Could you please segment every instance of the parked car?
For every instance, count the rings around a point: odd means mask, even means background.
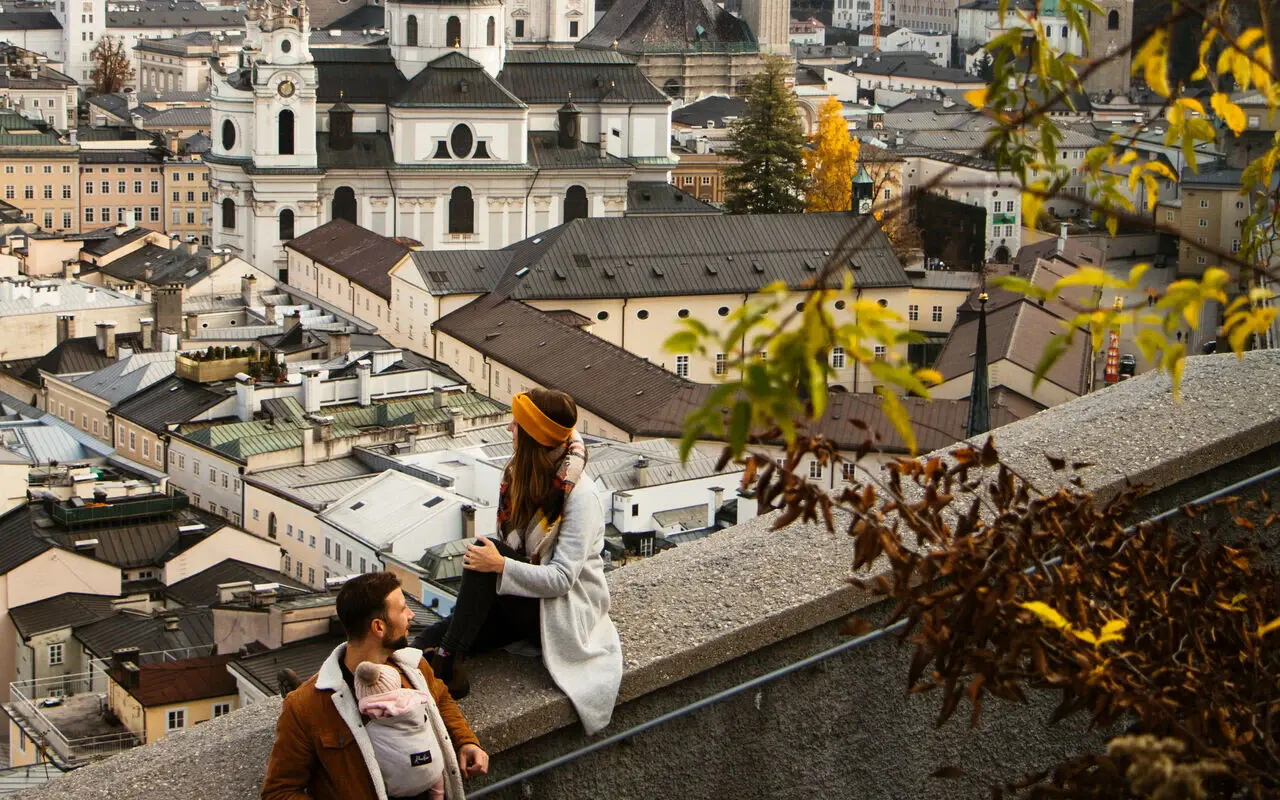
[[[1216,341],[1207,341],[1202,346],[1202,354],[1214,354],[1216,351]]]
[[[1122,379],[1135,376],[1136,371],[1136,356],[1132,354],[1122,354],[1119,359],[1119,375]]]

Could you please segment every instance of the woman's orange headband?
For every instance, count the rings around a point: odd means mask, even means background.
[[[559,446],[568,440],[573,432],[573,428],[560,425],[546,416],[535,404],[528,394],[522,392],[515,395],[512,401],[512,411],[515,422],[538,443],[546,447]]]

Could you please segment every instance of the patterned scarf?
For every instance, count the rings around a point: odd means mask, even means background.
[[[543,503],[533,521],[523,530],[506,531],[504,539],[508,546],[526,554],[532,564],[538,564],[546,553],[550,551],[558,532],[566,499],[581,478],[587,461],[587,451],[580,435],[575,429],[567,442],[556,449],[554,456],[560,461],[553,483],[554,489]],[[505,478],[501,484],[497,520],[499,530],[504,529],[511,518],[512,511],[510,502],[509,481]]]

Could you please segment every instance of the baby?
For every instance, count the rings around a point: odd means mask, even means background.
[[[432,700],[429,694],[413,689],[402,688],[399,671],[389,665],[380,665],[366,661],[359,664],[355,672],[354,689],[360,712],[372,719],[365,727],[371,741],[389,796],[415,797],[425,792],[430,800],[444,800],[444,763],[441,747],[450,743],[440,743],[427,717],[426,706]]]

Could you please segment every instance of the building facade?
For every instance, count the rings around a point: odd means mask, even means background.
[[[48,232],[71,233],[80,231],[79,208],[79,193],[77,185],[78,155],[76,147],[62,142],[58,136],[38,131],[27,118],[15,113],[0,113],[0,167],[4,200],[29,215],[34,222]]]
[[[164,185],[162,218],[164,231],[171,236],[176,235],[185,242],[194,236],[203,247],[211,245],[211,221],[209,181],[209,170],[199,155],[166,157],[163,166]]]

